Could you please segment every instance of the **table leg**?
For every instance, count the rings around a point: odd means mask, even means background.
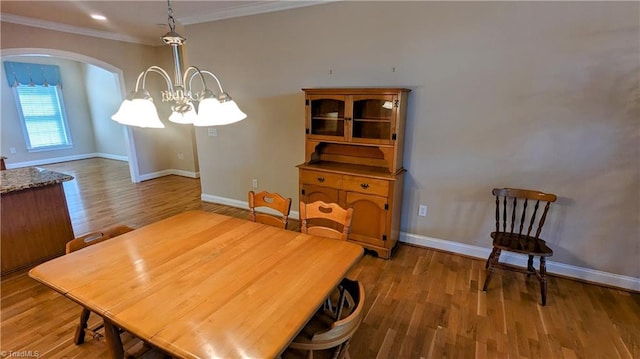
[[[106,342],[111,359],[124,359],[124,352],[123,347],[120,336],[118,327],[105,318],[104,323]]]

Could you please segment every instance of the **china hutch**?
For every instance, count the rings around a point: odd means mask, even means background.
[[[401,205],[404,173],[403,160],[404,131],[409,89],[399,88],[329,88],[323,89],[305,89],[305,162],[299,166],[300,200],[306,203],[319,201],[339,203],[344,208],[352,207],[354,211],[349,239],[384,258],[389,259],[398,240],[401,214]]]

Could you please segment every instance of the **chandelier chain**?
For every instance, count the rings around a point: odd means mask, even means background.
[[[168,6],[168,24],[171,32],[174,32],[175,30],[175,24],[174,13],[171,5],[171,1],[169,0],[167,0]]]

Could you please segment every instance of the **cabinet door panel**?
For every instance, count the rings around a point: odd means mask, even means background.
[[[346,140],[346,114],[347,110],[346,105],[346,97],[342,95],[311,95],[307,97],[307,138],[342,140]]]
[[[346,206],[354,209],[352,220],[351,232],[349,238],[363,242],[384,246],[383,235],[386,235],[387,211],[384,206],[387,204],[387,199],[382,197],[351,192],[347,192],[346,197]]]
[[[308,184],[304,183],[301,187],[302,191],[301,196],[302,202],[309,203],[317,201],[323,201],[327,203],[338,203],[338,190],[336,189],[325,187]]]
[[[360,142],[386,144],[392,144],[392,135],[396,132],[395,125],[395,121],[397,109],[397,97],[389,95],[354,95],[352,105],[352,127],[351,140],[354,142]]]

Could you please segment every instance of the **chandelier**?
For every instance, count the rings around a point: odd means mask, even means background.
[[[116,113],[112,116],[113,120],[124,125],[152,128],[165,128],[164,124],[160,120],[157,110],[149,93],[145,88],[146,75],[153,72],[160,75],[166,82],[167,90],[162,91],[162,102],[170,102],[172,113],[168,119],[174,123],[189,124],[196,126],[214,126],[230,124],[245,119],[247,115],[241,111],[233,100],[223,89],[219,80],[211,71],[201,70],[194,66],[189,66],[183,74],[182,69],[180,47],[187,40],[175,31],[175,22],[170,0],[168,0],[168,21],[169,31],[161,39],[172,48],[174,64],[174,83],[165,70],[157,66],[151,66],[138,75],[135,89],[125,99]],[[216,82],[219,90],[217,95],[206,86],[205,75],[211,76]],[[200,84],[196,90],[191,86],[196,77]],[[194,104],[197,103],[197,112]]]

